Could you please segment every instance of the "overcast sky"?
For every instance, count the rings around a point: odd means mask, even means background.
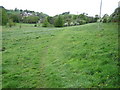
[[[72,14],[77,14],[78,11],[78,14],[83,13],[83,12],[88,13],[89,16],[93,16],[97,14],[99,14],[100,8],[100,1],[102,0],[0,0],[0,6],[4,6],[7,9],[14,9],[16,8],[26,10],[24,9],[31,10],[39,12],[42,12],[47,14],[51,16],[53,16],[57,14],[61,14],[61,13],[69,11]],[[118,3],[120,0],[103,0],[102,11],[102,15],[107,13],[107,14],[111,15],[110,14],[114,12],[115,8],[119,7],[118,6]]]

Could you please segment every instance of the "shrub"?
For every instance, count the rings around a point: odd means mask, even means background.
[[[105,17],[103,20],[103,23],[107,23],[107,19]]]
[[[42,26],[43,27],[49,27],[50,25],[50,23],[49,23],[47,18],[46,18],[43,23]]]
[[[104,20],[101,22],[105,23],[109,22],[109,18],[110,18],[108,14],[105,14],[102,19]]]
[[[63,27],[64,26],[64,22],[62,17],[59,15],[58,18],[55,19],[55,21],[54,26],[57,27]]]
[[[80,25],[85,24],[86,24],[86,21],[84,20],[80,20],[78,21],[77,21]]]
[[[12,19],[9,19],[8,24],[9,27],[15,26],[15,24]]]
[[[63,26],[69,26],[68,22],[67,22],[63,24],[65,25]]]

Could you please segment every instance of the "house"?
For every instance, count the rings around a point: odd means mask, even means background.
[[[34,14],[30,13],[24,12],[20,14],[24,17],[32,16]]]

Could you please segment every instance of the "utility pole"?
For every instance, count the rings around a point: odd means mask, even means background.
[[[77,16],[79,12],[77,10]]]
[[[101,15],[102,5],[102,0],[101,0],[100,7],[100,17],[101,19]]]
[[[102,6],[102,0],[101,0],[100,5],[100,13],[99,14],[100,20],[98,26],[99,31],[100,30],[101,24],[101,18]]]

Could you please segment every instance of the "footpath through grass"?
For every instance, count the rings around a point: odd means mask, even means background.
[[[67,88],[92,88],[90,87],[113,88],[118,87],[120,88],[118,79],[120,75],[118,71],[118,37],[117,24],[109,23],[111,24],[102,24],[104,29],[105,30],[98,30],[97,28],[97,24],[93,23],[95,24],[88,24],[79,26],[60,28],[50,28],[34,27],[31,25],[23,25],[21,29],[17,26],[11,28],[7,28],[3,27],[3,46],[4,50],[2,51],[3,55],[2,65],[3,67],[2,76],[3,74],[3,88],[43,88],[62,88],[60,87]]]

